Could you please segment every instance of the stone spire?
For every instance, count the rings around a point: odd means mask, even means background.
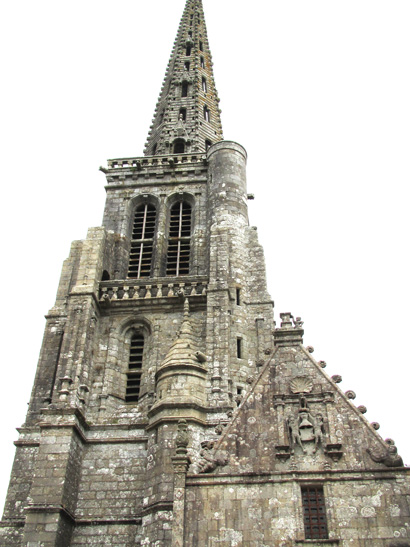
[[[157,105],[143,155],[162,155],[188,153],[205,153],[211,144],[223,140],[222,127],[220,117],[219,100],[215,86],[211,58],[202,4],[202,0],[187,0]]]

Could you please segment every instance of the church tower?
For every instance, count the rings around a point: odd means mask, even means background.
[[[247,215],[246,150],[236,142],[224,141],[202,0],[187,0],[142,157],[109,159],[105,173],[107,196],[102,227],[90,229],[85,241],[75,241],[63,267],[55,304],[47,316],[44,338],[26,421],[20,432],[0,533],[1,546],[60,547],[87,545],[134,546],[268,546],[320,545],[365,547],[410,546],[410,498],[408,473],[391,438],[384,441],[364,416],[365,408],[354,406],[355,393],[340,391],[338,376],[327,377],[324,362],[316,362],[309,347],[303,347],[303,320],[283,312],[277,326],[273,319],[273,303],[267,291],[263,251]]]

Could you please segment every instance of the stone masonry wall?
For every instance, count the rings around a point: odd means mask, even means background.
[[[232,477],[223,477],[224,484],[194,485],[195,479],[188,479],[187,498],[185,529],[185,547],[204,545],[226,547],[236,546],[241,547],[292,547],[296,545],[308,545],[316,547],[321,543],[311,540],[305,542],[301,495],[301,484],[322,484],[324,488],[329,537],[327,544],[343,547],[386,547],[397,538],[409,538],[410,515],[409,504],[410,498],[405,475],[399,472],[393,478],[389,472],[385,478],[366,478],[325,475],[301,478],[298,482],[291,476],[264,477],[258,485],[251,482],[259,482],[258,477],[250,477],[246,480]],[[332,543],[331,539],[340,541]],[[214,482],[209,478],[206,482]]]

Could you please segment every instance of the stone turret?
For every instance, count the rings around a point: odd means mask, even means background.
[[[173,416],[183,417],[186,415],[192,418],[194,414],[205,412],[206,400],[206,383],[207,369],[205,365],[206,357],[199,349],[198,341],[193,328],[189,313],[189,301],[185,298],[183,322],[176,338],[156,374],[156,401],[148,414],[154,422],[165,415],[168,419]]]

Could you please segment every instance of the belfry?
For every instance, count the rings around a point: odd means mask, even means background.
[[[0,533],[0,546],[53,547],[86,546],[259,547],[273,546],[410,547],[410,469],[405,467],[393,440],[380,438],[377,424],[366,421],[364,407],[354,405],[355,393],[339,389],[340,377],[325,374],[326,363],[312,358],[313,348],[303,346],[303,320],[285,312],[275,324],[272,301],[267,289],[263,250],[247,218],[246,150],[236,142],[223,140],[219,103],[201,0],[187,0],[142,157],[110,159],[104,169],[107,195],[102,227],[90,228],[86,240],[74,242],[63,267],[55,304],[48,313],[44,338],[25,424],[19,430],[15,458]]]

